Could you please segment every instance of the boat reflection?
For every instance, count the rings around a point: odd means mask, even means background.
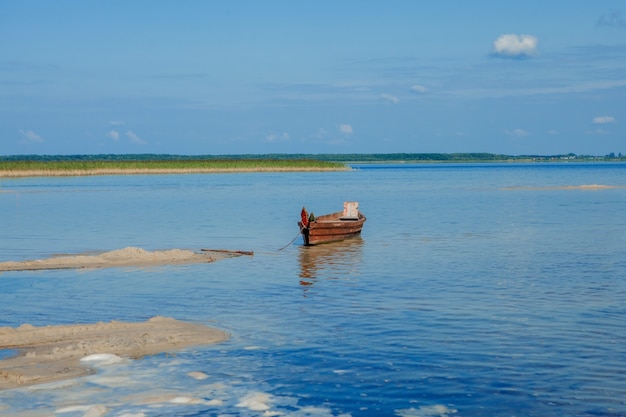
[[[360,236],[343,241],[313,246],[303,246],[299,247],[300,276],[300,284],[303,286],[311,286],[321,278],[327,279],[338,278],[356,274],[361,263],[363,240]]]

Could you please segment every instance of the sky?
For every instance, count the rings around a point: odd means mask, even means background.
[[[626,3],[622,0],[423,1],[417,0],[361,1],[305,1],[19,0],[0,0],[0,155],[141,154],[213,155],[287,153],[421,153],[483,152],[516,155],[553,155],[557,154],[598,155],[626,153]]]

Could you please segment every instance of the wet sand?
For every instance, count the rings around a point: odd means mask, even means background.
[[[607,185],[597,184],[590,184],[588,185],[575,185],[553,186],[541,186],[527,187],[523,186],[513,187],[506,187],[502,189],[506,190],[569,190],[602,190],[607,189],[626,188],[626,186]]]
[[[114,363],[128,358],[135,359],[148,355],[179,350],[192,346],[207,345],[227,340],[230,336],[223,331],[198,324],[184,322],[164,317],[155,317],[145,322],[133,323],[117,322],[36,327],[26,324],[16,328],[6,327],[0,328],[0,349],[15,349],[19,352],[16,356],[0,360],[0,390],[79,377],[93,373],[90,363],[107,361]]]
[[[17,328],[5,327],[0,328],[0,350],[17,350],[17,355],[0,360],[0,390],[78,377],[93,373],[92,364],[121,361],[125,358],[139,358],[143,356],[183,349],[190,346],[205,345],[228,340],[228,334],[220,330],[197,324],[182,322],[171,318],[155,317],[146,322],[134,323],[116,322],[35,327],[25,323]],[[199,252],[177,249],[151,252],[135,247],[121,249],[96,255],[67,255],[38,260],[0,262],[0,271],[13,271],[84,268],[127,267],[146,267],[162,265],[212,262],[231,257],[252,254],[251,252],[203,249]]]
[[[140,248],[132,247],[121,249],[95,255],[71,255],[55,256],[50,258],[34,260],[0,262],[0,272],[5,271],[43,270],[50,269],[73,269],[119,267],[146,267],[162,265],[199,263],[208,263],[231,257],[251,254],[250,252],[219,250],[203,250],[196,252],[191,250],[175,249],[150,252]]]

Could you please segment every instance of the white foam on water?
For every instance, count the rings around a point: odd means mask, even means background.
[[[266,411],[270,409],[270,404],[272,401],[272,397],[270,394],[259,392],[254,392],[246,395],[240,399],[236,406],[242,408],[246,408],[252,411]]]
[[[447,417],[451,414],[455,414],[457,410],[449,408],[443,405],[433,405],[431,406],[422,406],[417,409],[413,407],[406,409],[402,409],[396,410],[396,414],[401,417]]]
[[[103,405],[97,405],[90,407],[88,411],[82,416],[84,417],[101,417],[105,415],[108,411],[107,407]]]
[[[186,374],[188,375],[188,376],[197,380],[204,380],[208,378],[209,377],[206,373],[197,371],[193,371]]]
[[[84,357],[79,361],[84,362],[89,362],[93,366],[106,366],[123,362],[126,360],[121,357],[114,354],[104,353],[94,354]]]
[[[218,399],[214,399],[212,400],[206,401],[206,405],[213,406],[223,406],[224,404],[224,402],[222,400]]]
[[[100,386],[112,388],[119,387],[124,387],[133,385],[135,381],[131,377],[127,376],[110,376],[94,375],[90,380],[91,383],[96,384]]]
[[[54,412],[57,414],[64,413],[79,412],[83,412],[88,410],[91,406],[87,405],[83,405],[81,406],[69,406],[58,409]]]
[[[341,375],[352,372],[353,371],[347,370],[337,369],[339,370],[333,370],[333,373],[340,375]]]
[[[169,401],[170,403],[179,404],[205,404],[205,400],[204,400],[197,398],[190,397],[184,396],[178,396],[174,398],[173,398]]]
[[[101,404],[95,405],[71,406],[61,408],[56,410],[54,414],[77,413],[83,413],[81,417],[101,417],[105,415],[109,411],[107,407]]]
[[[259,346],[247,346],[242,349],[250,351],[255,350],[259,350],[262,348]]]
[[[301,408],[295,415],[299,416],[308,417],[313,417],[311,416],[320,417],[335,417],[335,416],[330,409],[323,407],[306,406]],[[336,417],[350,417],[350,414],[341,414]]]

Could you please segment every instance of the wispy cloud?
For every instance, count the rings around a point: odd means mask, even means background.
[[[514,34],[504,34],[497,38],[493,43],[493,55],[497,57],[512,58],[526,58],[535,55],[537,51],[538,40],[535,36],[523,34],[522,35]]]
[[[121,121],[112,120],[114,121],[109,121],[109,125],[112,126],[120,126],[125,125],[125,122]]]
[[[528,88],[484,88],[452,90],[444,94],[467,97],[482,98],[495,98],[504,97],[527,96],[557,94],[573,94],[590,92],[618,88],[626,87],[626,79],[620,80],[605,80],[590,82],[584,82],[560,86],[551,86]]]
[[[593,122],[594,124],[598,124],[600,125],[614,123],[615,121],[614,117],[610,116],[596,116],[598,117],[594,117]]]
[[[285,132],[281,132],[283,133],[271,133],[266,136],[265,139],[268,142],[282,142],[287,141],[291,138],[290,137],[289,133]]]
[[[586,133],[590,135],[608,135],[609,133],[608,131],[600,127],[594,130],[588,130]]]
[[[25,143],[40,143],[44,141],[44,139],[33,131],[31,130],[27,130],[25,131],[21,129],[19,131],[22,136],[22,142]]]
[[[339,127],[339,132],[345,135],[350,135],[353,133],[353,129],[351,125],[349,124],[340,124]]]
[[[105,135],[114,141],[118,141],[120,137],[120,133],[117,131],[113,129],[114,130],[111,130]]]
[[[398,104],[400,100],[396,97],[392,95],[384,93],[379,97],[385,101],[389,102],[393,104]]]
[[[622,87],[626,86],[626,79],[621,80],[614,80],[598,81],[586,83],[573,84],[571,85],[560,87],[549,87],[526,90],[527,95],[542,94],[565,93],[579,93],[592,91],[609,89]]]
[[[626,29],[626,18],[623,17],[621,11],[613,10],[612,11],[601,15],[597,22],[597,26],[604,27],[610,27],[615,28]]]
[[[529,134],[526,130],[519,128],[511,130],[509,130],[505,131],[506,134],[510,136],[519,137],[519,138],[528,136]]]
[[[415,84],[410,87],[410,91],[417,94],[423,94],[427,92],[428,91],[427,88],[421,85],[419,85]]]
[[[349,143],[350,137],[353,132],[352,126],[348,124],[341,124],[337,126],[337,132],[339,133],[334,133],[334,131],[329,131],[323,128],[319,128],[315,133],[310,136],[314,143],[318,144],[322,143],[326,145],[335,146],[343,146]]]
[[[140,138],[138,135],[131,131],[129,129],[126,133],[126,135],[130,140],[131,143],[139,145],[146,145],[148,142]]]

